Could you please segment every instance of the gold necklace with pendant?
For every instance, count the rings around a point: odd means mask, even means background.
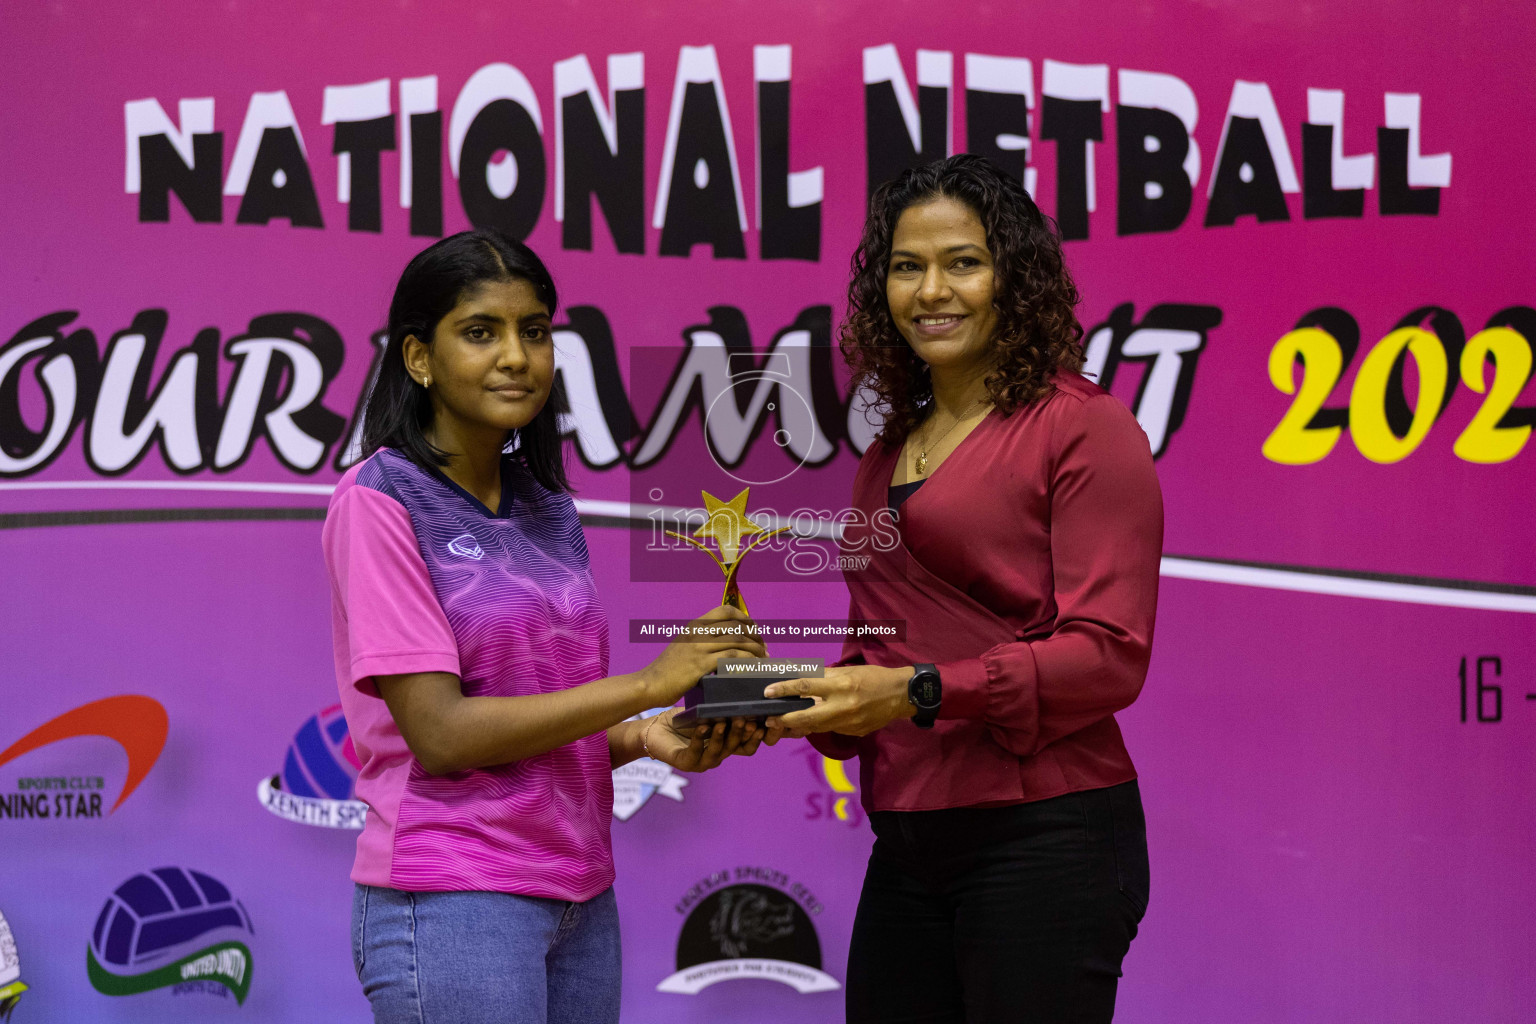
[[[983,396],[966,409],[964,413],[935,441],[923,444],[919,449],[914,465],[915,472],[919,476],[927,474],[928,461],[927,452],[929,448],[935,448],[942,443],[965,418],[976,408],[983,404],[989,396]]]

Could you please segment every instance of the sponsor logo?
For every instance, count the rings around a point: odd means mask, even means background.
[[[28,990],[28,986],[20,979],[21,971],[18,949],[11,927],[0,912],[0,1020],[9,1021],[23,993]]]
[[[270,812],[286,820],[314,826],[358,830],[363,828],[368,806],[354,797],[354,787],[361,764],[348,731],[340,704],[327,708],[306,720],[297,731],[285,755],[281,773],[261,779],[257,791],[258,799]]]
[[[252,954],[246,942],[254,932],[247,911],[222,882],[202,872],[178,867],[164,867],[130,877],[109,896],[96,921],[87,950],[87,974],[94,989],[108,996],[129,996],[169,987],[178,995],[199,992],[245,1002],[252,981]]]
[[[856,785],[845,770],[850,763],[824,756],[807,746],[805,754],[807,764],[818,785],[806,795],[805,820],[820,821],[856,828],[863,824],[865,815],[857,795]]]
[[[43,723],[0,752],[0,766],[56,742],[77,737],[100,736],[116,741],[127,755],[127,770],[123,785],[108,807],[105,773],[97,774],[89,764],[83,772],[70,769],[68,773],[26,776],[15,779],[15,792],[0,793],[0,819],[99,819],[116,811],[141,783],[157,761],[165,743],[169,721],[163,706],[151,698],[137,695],[121,695],[90,702]]]
[[[689,781],[664,763],[648,758],[641,758],[612,771],[614,793],[613,816],[621,821],[627,821],[657,793],[679,803],[685,798],[682,789]],[[640,720],[661,713],[664,708],[642,713]]]
[[[711,874],[692,886],[676,904],[677,912],[686,916],[677,943],[677,971],[657,984],[658,991],[692,995],[718,982],[749,979],[778,981],[803,994],[839,990],[838,980],[822,971],[821,947],[813,920],[823,909],[809,889],[780,872],[769,868],[744,866]]]
[[[448,542],[447,547],[450,552],[475,560],[481,560],[484,556],[484,552],[474,535],[466,533],[455,538]]]

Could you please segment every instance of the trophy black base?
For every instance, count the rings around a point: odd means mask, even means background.
[[[797,675],[734,675],[727,677],[712,673],[701,678],[699,685],[683,694],[684,708],[673,720],[680,724],[740,717],[759,720],[812,707],[815,703],[810,697],[790,697],[766,698],[762,696],[764,688],[774,682],[801,677]]]

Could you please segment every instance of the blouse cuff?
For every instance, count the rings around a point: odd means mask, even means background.
[[[990,690],[986,665],[980,657],[943,663],[936,666],[941,681],[942,695],[938,717],[942,719],[981,719],[985,717],[989,702]]]
[[[858,754],[858,738],[837,733],[817,733],[807,737],[813,748],[825,756],[838,760],[849,760]]]

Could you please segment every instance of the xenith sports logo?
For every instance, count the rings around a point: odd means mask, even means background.
[[[227,998],[230,993],[242,1005],[252,984],[252,956],[246,941],[254,932],[247,911],[224,884],[203,872],[177,867],[164,867],[129,878],[110,895],[97,918],[87,950],[87,972],[93,988],[108,996],[129,996],[169,987],[177,994],[201,992]]]
[[[115,801],[105,808],[106,773],[92,764],[82,766],[72,762],[53,764],[42,773],[14,778],[15,792],[0,793],[0,820],[99,819],[116,811],[147,776],[163,750],[168,730],[168,718],[162,705],[147,696],[121,695],[98,700],[66,712],[38,726],[0,752],[0,766],[55,743],[77,737],[103,737],[117,742],[127,755],[127,771]]]
[[[355,785],[361,764],[348,731],[340,704],[325,709],[307,719],[299,728],[287,750],[280,773],[260,780],[257,793],[262,805],[274,814],[287,820],[315,826],[359,830],[363,828],[367,809],[366,804],[354,798]]]
[[[20,960],[16,942],[9,924],[0,912],[0,1020],[9,1021],[13,1012],[23,993],[28,990],[28,985],[21,980]]]
[[[627,821],[657,793],[679,803],[685,798],[682,789],[689,781],[664,763],[648,758],[641,758],[615,769],[612,774],[614,795],[613,816],[621,821]],[[639,717],[643,719],[663,712],[657,710],[644,713]]]
[[[783,872],[761,867],[739,867],[732,871],[719,871],[697,882],[676,904],[677,911],[685,916],[676,952],[677,971],[659,983],[658,991],[692,995],[718,982],[747,979],[770,980],[786,984],[802,994],[838,990],[840,983],[822,970],[821,947],[812,919],[821,913],[823,907],[803,884],[793,883]]]

